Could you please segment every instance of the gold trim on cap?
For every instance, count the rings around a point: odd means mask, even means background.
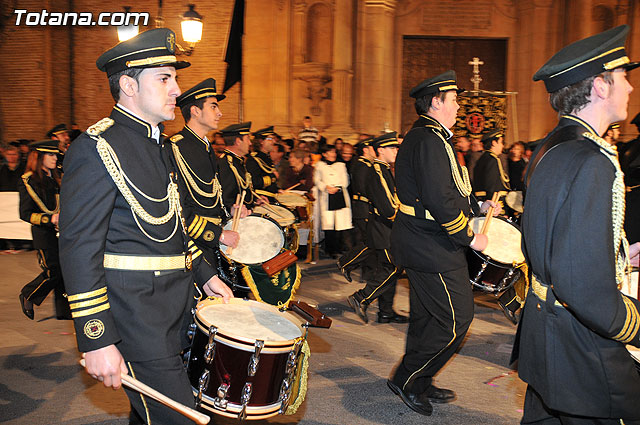
[[[164,56],[158,56],[141,59],[129,61],[125,62],[127,67],[136,67],[150,65],[165,63],[177,62],[176,56],[172,55],[168,55]]]
[[[561,71],[548,77],[548,78],[552,78],[569,71],[575,68],[610,54],[616,51],[623,50],[624,50],[624,47],[617,47],[601,54],[595,57],[588,59],[577,64],[567,69]],[[612,61],[613,62],[616,60]]]
[[[214,90],[213,92],[209,92],[200,94],[195,96],[195,98],[196,100],[204,97],[208,97],[217,96],[217,94]]]
[[[622,57],[606,63],[603,66],[605,70],[610,70],[626,64],[630,63],[630,59],[626,56]]]
[[[430,84],[425,87],[430,87],[438,84],[449,83],[454,83],[455,85],[456,81],[454,80],[441,80],[443,81],[438,81]]]
[[[152,48],[144,49],[126,53],[117,57],[110,59],[107,63],[120,59],[127,56],[148,51],[166,49],[166,47],[154,47]]]
[[[439,91],[457,90],[459,90],[458,89],[457,85],[453,84],[455,85],[450,85],[439,87]]]

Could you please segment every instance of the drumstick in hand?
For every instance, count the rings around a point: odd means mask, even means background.
[[[200,425],[207,425],[210,421],[210,417],[176,401],[150,387],[138,380],[124,373],[121,373],[121,380],[123,385],[139,393],[157,401],[162,404],[172,409],[190,419]],[[85,360],[80,358],[80,364],[84,367],[86,367]]]
[[[232,225],[232,231],[237,232],[237,229],[240,217],[241,208],[244,203],[244,200],[246,195],[246,191],[243,190],[239,202],[239,208],[236,209],[236,213],[233,218]],[[227,255],[231,255],[233,251],[233,247],[228,247],[227,251],[226,252]]]
[[[286,192],[291,190],[296,187],[300,185],[302,183],[299,183],[301,182],[297,183],[294,185],[284,190],[283,192]]]
[[[488,231],[490,222],[493,216],[494,209],[493,205],[491,205],[488,210],[480,233],[485,235]],[[499,198],[499,193],[495,191],[493,195],[491,200],[493,203],[497,203]]]

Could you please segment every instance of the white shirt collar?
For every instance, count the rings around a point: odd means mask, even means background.
[[[152,130],[152,132],[151,137],[156,140],[157,143],[159,143],[161,133],[159,127],[160,126],[152,126],[149,124]],[[118,103],[117,106],[122,109],[128,113],[145,122],[142,118],[127,108],[122,105],[122,104]]]

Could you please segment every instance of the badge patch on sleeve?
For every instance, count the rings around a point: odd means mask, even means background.
[[[103,322],[97,319],[92,319],[87,322],[84,327],[84,333],[88,338],[93,339],[97,339],[101,337],[104,333],[105,328]]]
[[[213,231],[207,230],[203,235],[203,239],[206,241],[212,241],[215,237],[215,235]]]

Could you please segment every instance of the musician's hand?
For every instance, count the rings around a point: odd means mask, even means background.
[[[640,262],[640,242],[637,242],[629,246],[629,255],[630,261],[632,266],[638,267]]]
[[[487,248],[488,242],[488,237],[484,234],[478,233],[473,236],[475,236],[475,240],[473,242],[470,246],[473,249],[477,251],[482,251]]]
[[[237,247],[239,240],[239,233],[234,231],[228,230],[223,230],[220,236],[219,242],[223,244],[230,247],[235,248]]]
[[[121,373],[128,374],[128,372],[123,357],[115,345],[112,344],[93,351],[86,352],[84,356],[85,360],[85,368],[88,374],[94,378],[102,382],[105,387],[112,387],[117,390],[121,385]]]
[[[483,202],[480,208],[480,212],[483,213],[487,213],[490,207],[494,208],[492,216],[496,216],[502,213],[502,207],[500,203],[497,203],[490,200],[488,200]]]
[[[203,287],[205,292],[207,296],[215,296],[213,297],[223,298],[224,303],[228,303],[230,299],[234,297],[232,292],[230,288],[216,275],[215,275],[206,282]]]
[[[334,194],[340,190],[336,187],[331,185],[327,185],[326,187],[326,191],[330,194]]]
[[[241,207],[240,214],[240,218],[244,218],[251,214],[251,210],[248,210],[244,204]],[[231,209],[231,216],[233,217],[235,214],[236,209],[237,211],[238,206],[237,204],[234,204]]]
[[[270,204],[269,200],[266,196],[262,195],[261,195],[257,197],[256,204],[258,205],[262,205],[266,204],[268,205]]]
[[[56,226],[58,225],[59,219],[59,213],[58,213],[51,215],[51,223]]]

